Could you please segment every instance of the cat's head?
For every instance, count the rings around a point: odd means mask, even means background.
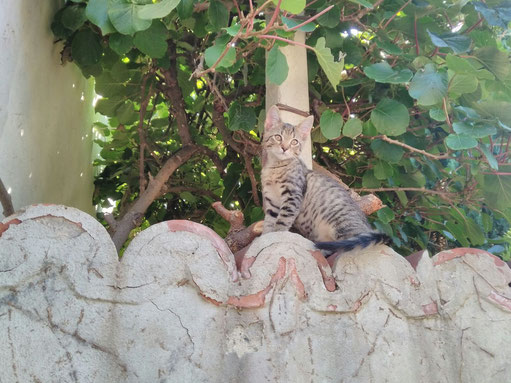
[[[313,116],[310,116],[296,126],[283,122],[280,118],[279,110],[274,104],[268,111],[265,122],[263,140],[263,147],[269,160],[275,160],[280,161],[289,159],[299,156],[301,152],[313,125]]]

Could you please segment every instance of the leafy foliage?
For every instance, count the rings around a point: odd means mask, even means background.
[[[113,208],[114,217],[136,219],[142,228],[161,220],[183,218],[199,221],[225,235],[228,224],[209,207],[214,200],[221,200],[227,207],[243,209],[248,224],[262,218],[258,180],[260,165],[258,155],[261,126],[264,120],[264,80],[281,85],[292,68],[280,48],[291,43],[296,29],[306,32],[311,103],[318,128],[312,133],[315,161],[341,177],[359,192],[376,192],[386,206],[371,218],[375,226],[393,238],[394,247],[405,254],[425,247],[433,251],[454,246],[478,246],[509,258],[509,222],[511,218],[511,183],[510,142],[511,120],[510,7],[507,1],[478,2],[429,0],[411,1],[319,0],[308,4],[301,0],[284,0],[271,3],[212,0],[85,0],[66,3],[57,13],[51,26],[56,37],[65,41],[63,59],[70,56],[86,77],[94,76],[100,97],[95,110],[107,117],[108,123],[94,126],[100,136],[101,158],[94,163],[102,170],[96,180],[95,202],[104,209]],[[150,202],[135,215],[128,215],[147,196]],[[151,187],[162,177],[165,186],[153,193]]]

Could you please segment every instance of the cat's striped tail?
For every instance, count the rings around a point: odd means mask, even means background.
[[[350,251],[356,248],[364,248],[372,245],[381,244],[386,244],[390,242],[390,238],[386,234],[379,232],[370,232],[366,233],[362,233],[356,236],[346,239],[337,241],[325,242],[314,242],[317,249],[323,250],[330,253],[327,257],[338,251]]]

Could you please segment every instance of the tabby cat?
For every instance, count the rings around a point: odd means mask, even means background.
[[[331,253],[337,251],[348,251],[358,247],[362,248],[374,244],[387,242],[386,235],[372,230],[365,215],[343,187],[331,178],[308,169],[299,157],[306,139],[313,125],[312,115],[296,126],[282,122],[277,107],[272,106],[268,112],[265,123],[263,139],[263,167],[261,176],[263,191],[265,215],[263,233],[278,231],[286,231],[293,227],[307,238],[315,242],[317,248]]]

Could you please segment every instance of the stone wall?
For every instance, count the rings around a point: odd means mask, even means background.
[[[201,225],[180,221],[163,222],[147,229],[133,239],[120,262],[106,230],[94,219],[72,207],[36,205],[5,219],[0,229],[0,382],[362,382],[511,382],[511,326],[511,270],[499,259],[484,251],[473,249],[455,249],[439,253],[431,258],[425,252],[414,258],[415,270],[404,258],[385,246],[347,253],[329,265],[308,240],[291,233],[272,233],[257,239],[247,253],[240,271],[236,270],[234,259],[222,239]]]
[[[60,52],[64,46],[57,42],[50,28],[54,13],[64,4],[64,0],[5,0],[0,3],[0,178],[11,193],[15,209],[37,202],[59,203],[74,206],[88,212],[93,212],[92,202],[93,182],[91,153],[92,143],[92,122],[94,117],[93,102],[94,93],[92,80],[85,80],[74,63],[61,64]],[[0,218],[4,216],[0,208]]]

